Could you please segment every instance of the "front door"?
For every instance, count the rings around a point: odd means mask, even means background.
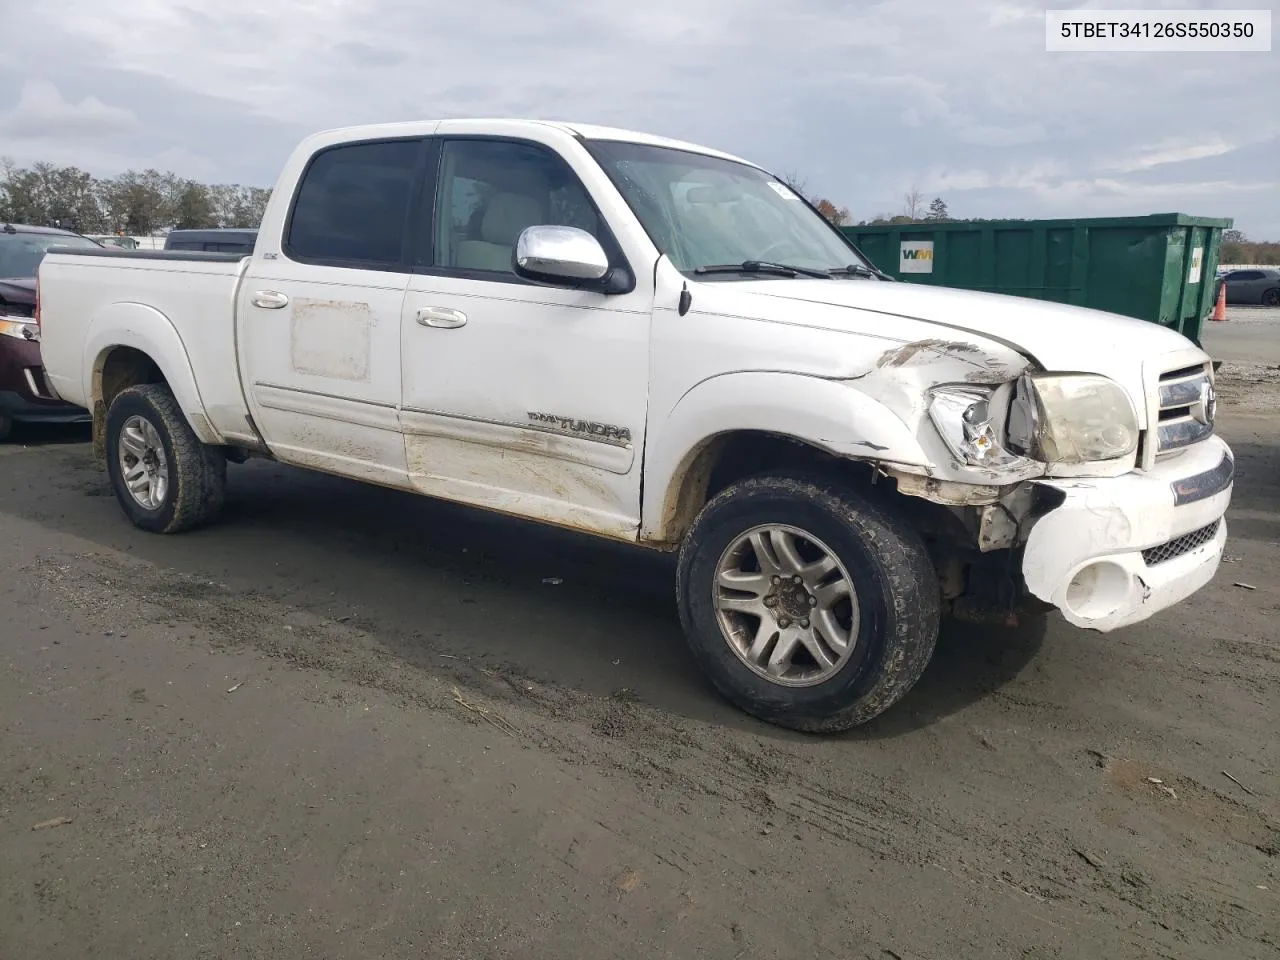
[[[281,461],[395,486],[408,486],[403,440],[397,414],[401,391],[400,319],[411,268],[408,236],[419,196],[426,146],[422,138],[345,144],[318,152],[304,173],[279,249],[261,249],[250,264],[242,283],[237,312],[248,401],[260,433]]]
[[[513,274],[513,246],[524,227],[541,224],[575,225],[593,233],[621,265],[623,255],[579,177],[561,155],[542,143],[497,137],[441,139],[434,154],[436,204],[419,270],[409,281],[402,319],[403,426],[410,482],[421,492],[616,537],[634,540],[639,526],[641,469],[646,411],[653,265],[632,265],[636,286],[630,293],[611,295],[533,284]]]

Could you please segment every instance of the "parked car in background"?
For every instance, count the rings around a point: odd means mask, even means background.
[[[184,230],[172,230],[166,238],[164,249],[172,251],[195,251],[233,253],[248,255],[252,254],[257,236],[257,229],[218,228],[218,229]]]
[[[4,224],[0,229],[0,440],[6,439],[15,421],[68,422],[89,421],[87,410],[58,400],[45,381],[36,334],[36,270],[47,250],[55,246],[100,248],[100,243],[62,229]]]
[[[1259,305],[1273,307],[1280,307],[1280,268],[1256,268],[1230,271],[1221,277],[1219,281],[1226,284],[1226,298],[1229,305]]]

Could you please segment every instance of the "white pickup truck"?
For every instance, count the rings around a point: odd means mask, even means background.
[[[251,256],[69,249],[49,253],[39,270],[39,333],[48,380],[62,398],[93,410],[96,444],[126,515],[144,530],[171,533],[211,519],[223,500],[227,462],[258,456],[678,553],[676,602],[692,652],[715,686],[743,709],[770,722],[814,732],[848,728],[880,714],[914,685],[930,658],[942,613],[1008,617],[1028,607],[1057,607],[1071,624],[1108,632],[1183,600],[1213,578],[1224,549],[1234,459],[1214,430],[1213,370],[1206,354],[1179,335],[1157,325],[1063,305],[887,281],[796,192],[756,165],[704,147],[621,130],[535,121],[461,120],[360,127],[307,138],[282,170]]]

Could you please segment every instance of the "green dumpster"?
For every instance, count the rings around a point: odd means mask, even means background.
[[[970,221],[852,226],[840,228],[880,269],[899,280],[1057,301],[1126,315],[1170,326],[1199,345],[1202,322],[1212,309],[1222,231],[1232,226],[1233,220],[1195,217],[1182,214],[1159,214],[1139,217],[1050,220]]]

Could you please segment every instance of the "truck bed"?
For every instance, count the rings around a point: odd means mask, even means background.
[[[52,388],[65,400],[90,408],[95,367],[106,349],[118,342],[122,323],[138,338],[137,349],[146,349],[156,339],[154,357],[178,355],[176,359],[189,365],[199,388],[200,413],[219,438],[243,437],[247,434],[246,408],[239,382],[235,338],[235,304],[240,278],[249,259],[236,254],[184,251],[87,250],[51,250],[39,268],[42,361]]]

